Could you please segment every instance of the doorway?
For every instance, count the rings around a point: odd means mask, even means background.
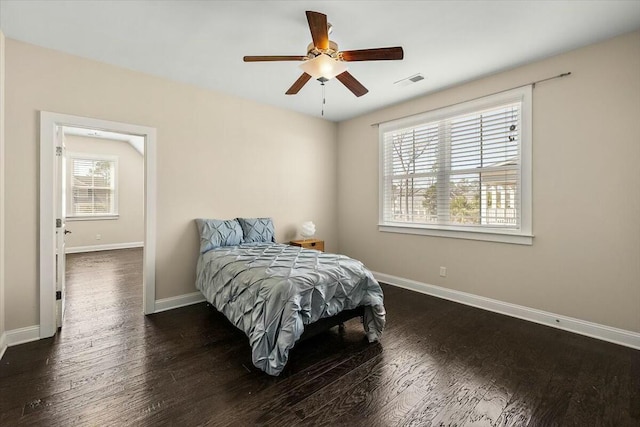
[[[55,187],[61,182],[65,167],[60,167],[60,157],[55,154],[62,152],[63,128],[87,129],[113,135],[133,136],[144,146],[140,147],[144,155],[144,219],[142,284],[143,292],[143,314],[152,314],[155,310],[155,148],[155,129],[147,127],[84,117],[52,113],[42,111],[41,116],[40,155],[40,338],[52,337],[57,331],[56,312],[62,312],[64,305],[64,270],[64,256],[56,257],[57,252],[64,253],[64,221],[66,217],[60,189]]]

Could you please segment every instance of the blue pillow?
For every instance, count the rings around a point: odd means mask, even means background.
[[[200,250],[203,254],[211,250],[221,246],[232,246],[241,244],[243,233],[239,223],[235,219],[231,220],[203,219],[198,218],[196,221],[200,235]]]
[[[245,243],[266,242],[275,242],[275,235],[274,226],[271,218],[236,218],[242,229]]]

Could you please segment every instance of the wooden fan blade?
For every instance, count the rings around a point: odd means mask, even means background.
[[[355,96],[359,97],[367,93],[368,93],[368,89],[367,89],[356,79],[347,71],[346,71],[336,76],[336,78],[348,88]]]
[[[344,61],[362,61],[385,60],[402,60],[404,55],[402,47],[389,47],[385,48],[378,48],[357,50],[345,51],[339,53]]]
[[[328,27],[327,18],[324,14],[317,12],[310,11],[306,11],[306,14],[313,41],[315,47],[321,50],[328,49],[329,47]]]
[[[286,94],[288,95],[292,95],[297,94],[304,85],[311,79],[311,75],[307,74],[308,73],[303,73],[289,89],[287,90]]]
[[[306,59],[306,56],[244,56],[244,62],[253,62],[274,61],[302,61]]]

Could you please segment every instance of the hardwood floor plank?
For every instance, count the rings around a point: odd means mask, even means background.
[[[95,413],[91,411],[82,411],[82,417],[73,419],[82,423],[87,422],[84,417],[91,416],[91,422],[104,422],[114,413],[118,419],[124,418],[134,419],[147,407],[158,402],[163,402],[167,395],[180,392],[180,386],[184,385],[185,391],[197,385],[206,386],[214,374],[225,372],[224,362],[234,359],[233,352],[240,343],[236,343],[236,347],[228,347],[225,353],[216,352],[214,358],[207,358],[200,353],[184,354],[178,359],[174,359],[171,365],[163,364],[159,366],[147,361],[144,365],[128,371],[121,376],[107,377],[116,381],[98,381],[96,387],[86,386],[82,389],[74,388],[65,393],[58,393],[42,399],[46,404],[43,412],[47,413],[47,417],[58,418],[67,413],[73,413],[75,408],[89,406],[93,407],[106,398],[111,404],[121,406],[121,410],[108,413]],[[113,397],[114,387],[122,390]],[[214,367],[207,369],[203,369],[203,365]],[[203,364],[199,363],[199,359],[205,359]]]
[[[304,406],[310,407],[314,410],[321,407],[338,395],[343,395],[350,392],[344,388],[353,386],[361,375],[360,370],[367,368],[371,359],[364,357],[365,363],[361,363],[357,356],[347,364],[341,365],[326,373],[321,377],[313,380],[310,385],[305,385],[302,393],[294,394],[288,393],[286,401],[277,400],[272,404],[270,409],[265,407],[259,408],[263,411],[260,415],[248,413],[241,418],[248,423],[263,423],[267,421],[274,424],[286,424],[305,416]],[[395,323],[393,319],[389,320],[388,328],[383,339],[382,346],[385,354],[391,354],[397,350],[408,351],[414,336],[412,332],[417,326],[427,330],[438,320],[427,312],[419,312],[411,316],[410,321],[399,322]],[[280,413],[283,407],[291,407],[292,410],[286,413],[295,414],[297,418],[293,420],[282,419]],[[445,320],[447,314],[454,310],[452,306],[440,311],[440,318]],[[376,357],[371,363],[380,362],[380,358]],[[280,416],[272,420],[273,413]],[[344,373],[339,372],[345,369]],[[337,389],[338,393],[333,392]],[[391,338],[387,338],[390,334]]]
[[[603,424],[608,424],[619,426],[640,426],[640,386],[637,381],[631,380],[640,378],[640,358],[632,349],[625,354],[612,354],[608,352],[602,356],[608,363],[607,371],[603,378],[604,385],[597,390],[601,398]],[[599,366],[590,372],[598,372]]]
[[[191,404],[189,412],[175,418],[176,424],[189,425],[200,419],[206,420],[208,425],[241,425],[240,420],[263,412],[265,404],[269,407],[275,402],[281,402],[294,399],[297,393],[303,392],[301,388],[316,384],[311,381],[314,377],[326,381],[332,377],[331,373],[336,371],[342,373],[350,369],[351,364],[366,358],[373,357],[381,351],[379,346],[366,344],[361,341],[359,347],[365,349],[344,361],[346,353],[340,353],[328,359],[322,359],[310,366],[300,366],[301,372],[295,371],[284,377],[274,378],[265,376],[265,374],[254,369],[249,370],[238,380],[212,387],[205,391],[204,395]],[[264,394],[274,396],[273,400],[255,400],[247,398]],[[211,412],[212,402],[219,410]],[[236,404],[239,400],[243,402],[238,408]],[[246,360],[246,364],[250,366],[250,361]]]
[[[540,348],[532,346],[529,334],[516,333],[515,331],[506,330],[500,325],[496,325],[496,334],[489,340],[492,344],[488,358],[488,365],[491,372],[485,372],[481,375],[488,380],[475,390],[472,400],[477,402],[464,419],[459,420],[461,425],[470,426],[498,425],[507,417],[501,418],[513,403],[519,386],[526,382],[525,391],[529,393],[533,385],[532,377],[540,377],[541,371],[548,370],[550,365],[545,366],[540,360]],[[544,380],[539,382],[539,386],[548,384],[548,378],[542,373]],[[446,419],[441,412],[436,421]],[[525,404],[519,408],[525,410],[529,407]],[[543,369],[532,369],[531,366],[537,366]]]
[[[66,372],[83,369],[85,365],[94,363],[97,357],[105,358],[111,354],[115,355],[114,359],[137,358],[144,354],[139,349],[149,346],[168,344],[170,349],[181,348],[178,344],[191,337],[208,333],[210,340],[234,336],[239,337],[240,333],[230,325],[215,331],[215,338],[212,332],[205,328],[194,327],[192,322],[183,332],[180,328],[173,327],[171,322],[156,326],[158,320],[154,315],[144,318],[138,314],[137,319],[130,321],[121,327],[113,328],[103,324],[100,318],[100,334],[95,334],[95,327],[80,334],[70,332],[67,328],[66,335],[61,332],[55,341],[50,341],[47,347],[49,351],[45,351],[40,347],[34,347],[27,350],[22,358],[15,360],[10,360],[11,366],[3,372],[4,376],[18,375],[31,376],[34,365],[45,367],[57,364],[70,365]],[[170,329],[164,331],[161,336],[153,332],[157,327]],[[12,380],[21,381],[22,377],[13,377]],[[207,320],[211,318],[207,316],[203,320]]]
[[[366,344],[361,335],[361,325],[357,325],[360,346],[361,350],[347,349],[345,353],[339,354],[333,360],[331,364],[321,363],[314,365],[314,371],[308,371],[303,383],[298,384],[294,376],[290,376],[285,380],[279,381],[267,389],[262,391],[265,395],[271,397],[265,403],[253,406],[232,407],[220,414],[219,418],[232,420],[231,426],[237,422],[249,424],[271,422],[273,415],[279,415],[283,407],[292,405],[302,400],[310,394],[350,372],[356,367],[366,363],[373,358],[380,354],[383,350],[382,346],[378,344]],[[394,337],[389,341],[394,341],[403,336],[400,329],[389,328]],[[310,355],[304,354],[305,361]],[[317,336],[318,340],[327,338]],[[304,346],[298,350],[304,351]]]
[[[401,393],[418,378],[424,380],[426,375],[432,376],[433,364],[425,363],[424,356],[428,351],[425,347],[433,349],[433,345],[446,346],[447,330],[444,326],[449,319],[445,315],[438,318],[432,318],[426,323],[421,322],[421,326],[428,330],[432,340],[411,341],[412,333],[404,341],[399,342],[394,346],[390,346],[385,343],[385,352],[371,369],[361,372],[363,367],[356,369],[337,382],[304,400],[292,408],[292,412],[303,418],[305,424],[321,425],[355,417],[361,420],[371,408],[384,405]],[[444,344],[435,337],[446,340]],[[331,413],[330,417],[325,416],[327,412]],[[344,399],[345,395],[350,397]]]
[[[636,351],[625,349],[629,354],[629,359],[630,363],[627,366],[628,370],[621,370],[622,382],[625,386],[621,388],[621,392],[614,401],[607,401],[607,405],[613,406],[617,403],[622,407],[627,409],[629,420],[635,421],[636,425],[640,425],[640,355]],[[616,350],[614,354],[619,353]]]
[[[575,384],[580,367],[584,354],[577,354],[569,348],[565,348],[562,352],[558,354],[557,361],[549,382],[546,387],[527,426],[545,426],[555,424],[560,424],[566,413]]]
[[[431,422],[443,411],[447,412],[447,405],[451,404],[455,406],[458,398],[466,411],[461,413],[455,413],[456,418],[464,415],[468,409],[471,390],[469,386],[473,379],[481,375],[483,363],[486,359],[486,351],[481,351],[483,343],[487,346],[484,333],[491,335],[492,326],[481,320],[487,316],[483,313],[478,313],[479,319],[469,316],[473,320],[469,325],[458,332],[459,339],[448,342],[442,351],[429,354],[438,361],[439,368],[433,377],[427,381],[418,380],[417,384],[423,391],[423,400],[406,416],[406,420],[402,425],[423,425]]]
[[[604,355],[598,354],[593,355],[586,355],[584,359],[576,380],[574,388],[568,403],[568,407],[564,419],[567,420],[567,424],[580,425],[586,425],[590,423],[597,424],[601,424],[603,420],[605,397],[603,393],[607,392],[616,393],[618,384],[611,383],[605,388],[605,376],[597,375],[593,375],[593,371],[597,371],[597,367],[604,367],[609,370],[609,362]]]

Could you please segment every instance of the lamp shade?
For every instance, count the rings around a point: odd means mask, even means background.
[[[310,75],[315,79],[321,78],[330,79],[344,72],[348,69],[347,65],[343,62],[330,57],[329,55],[321,54],[314,58],[303,62],[300,67],[304,72]]]
[[[314,236],[316,231],[316,229],[315,224],[311,221],[305,221],[307,222],[303,222],[300,228],[300,234],[306,239]]]

